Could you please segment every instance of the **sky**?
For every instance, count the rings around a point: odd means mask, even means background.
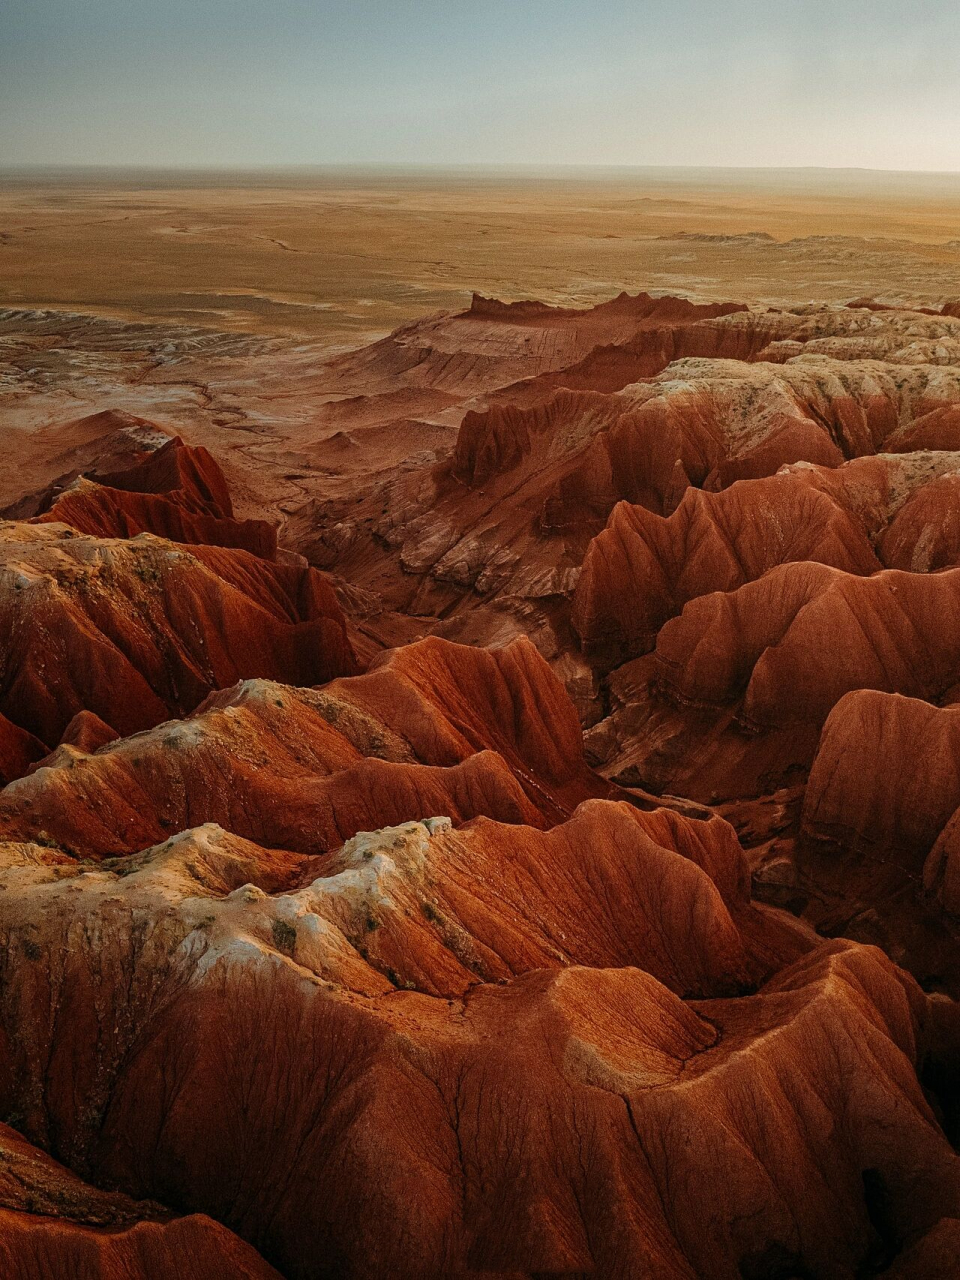
[[[65,164],[250,167],[263,165],[372,164],[810,166],[960,171],[960,4],[953,0],[475,0],[0,0],[0,165]]]

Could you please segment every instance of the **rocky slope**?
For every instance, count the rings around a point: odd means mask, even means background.
[[[225,1273],[240,1280],[277,1280],[278,1273],[261,1259],[254,1250],[217,1223],[199,1213],[179,1218],[153,1203],[133,1201],[121,1194],[98,1191],[30,1144],[8,1125],[0,1125],[0,1269],[4,1275],[44,1280],[52,1276],[94,1280],[117,1276],[138,1280],[164,1275],[200,1280]]]
[[[251,386],[247,408],[162,426],[120,408],[46,421],[30,434],[19,492],[7,476],[0,548],[0,1269],[14,1280],[48,1277],[500,1278],[595,1275],[618,1280],[952,1280],[960,1238],[960,678],[960,318],[871,304],[772,311],[624,294],[588,312],[477,298],[464,314],[433,317],[316,367],[269,344],[261,355],[291,377],[286,419],[258,437],[251,424],[279,383]],[[236,362],[259,354],[197,337],[168,360]]]

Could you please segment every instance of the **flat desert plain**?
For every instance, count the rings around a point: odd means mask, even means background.
[[[593,305],[626,288],[762,303],[844,300],[866,293],[912,303],[938,304],[960,289],[960,176],[833,170],[546,170],[537,173],[434,170],[421,172],[342,170],[253,173],[40,171],[0,174],[0,307],[47,309],[260,334],[308,335],[341,347],[358,345],[428,312],[465,307],[473,290],[509,300],[529,297],[567,305]]]

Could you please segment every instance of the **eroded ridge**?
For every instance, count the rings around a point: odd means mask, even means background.
[[[516,1280],[593,1275],[618,1280],[953,1280],[960,1241],[960,835],[960,632],[960,324],[951,307],[912,312],[870,302],[776,310],[624,294],[589,311],[475,297],[468,310],[414,322],[369,347],[318,362],[311,350],[192,339],[175,347],[218,432],[109,410],[42,426],[0,530],[0,1270],[15,1280],[149,1278]],[[90,337],[122,356],[118,327],[96,323]],[[224,362],[249,360],[244,404]],[[216,379],[190,365],[217,356]]]

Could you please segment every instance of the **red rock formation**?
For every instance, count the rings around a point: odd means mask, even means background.
[[[114,474],[136,468],[155,451],[164,449],[173,439],[175,433],[150,420],[117,410],[106,410],[74,419],[45,424],[24,440],[24,453],[29,456],[31,443],[35,444],[31,465],[20,478],[21,488],[16,500],[0,513],[8,519],[27,519],[40,513],[63,487],[80,475],[99,473]],[[41,483],[30,492],[23,491],[31,481],[35,486],[38,477]]]
[[[800,460],[828,467],[837,467],[844,461],[844,454],[838,446],[814,421],[797,422],[783,417],[760,442],[733,458],[722,461],[708,479],[707,488],[721,489],[740,480],[760,478],[773,475],[782,467]]]
[[[9,1280],[40,1280],[69,1276],[73,1280],[155,1280],[163,1275],[185,1280],[213,1280],[228,1273],[237,1280],[278,1280],[278,1273],[233,1234],[202,1214],[176,1218],[157,1205],[135,1202],[120,1194],[97,1191],[28,1143],[9,1126],[0,1124],[0,1273]]]
[[[911,500],[920,496],[925,488],[938,481],[956,474],[960,468],[960,453],[918,451],[902,454],[886,454],[852,460],[837,468],[800,465],[788,469],[794,483],[808,485],[826,493],[858,520],[873,543],[882,551],[885,534]],[[950,511],[940,510],[940,522],[948,522]],[[897,554],[902,554],[903,538],[896,540],[902,545]]]
[[[890,566],[924,574],[960,564],[960,471],[931,480],[908,499],[884,532],[879,544],[881,559]]]
[[[717,591],[727,592],[758,578],[773,566],[795,561],[815,561],[867,576],[881,567],[860,524],[828,497],[793,483],[793,475],[742,483],[716,494],[690,488],[670,518],[661,517],[641,506],[621,503],[614,510],[605,530],[590,543],[573,599],[572,622],[586,648],[612,665],[653,649],[660,628],[690,600]]]
[[[0,783],[4,784],[24,774],[35,761],[42,759],[46,752],[45,745],[37,737],[13,723],[4,716],[0,715]]]
[[[384,655],[365,675],[349,683],[337,681],[328,688],[404,736],[418,756],[436,753],[439,763],[452,763],[477,750],[495,749],[512,768],[533,803],[561,816],[589,797],[609,794],[606,788],[584,764],[580,728],[573,705],[532,644],[522,638],[499,650],[479,650],[432,639]]]
[[[316,370],[315,353],[300,352],[295,430],[248,448],[291,483],[251,509],[290,512],[281,539],[336,572],[335,589],[259,522],[239,521],[212,456],[143,420],[110,415],[40,430],[28,449],[34,497],[16,501],[0,539],[0,1110],[22,1136],[0,1127],[0,1272],[14,1279],[257,1276],[485,1280],[591,1275],[620,1280],[760,1280],[877,1275],[952,1280],[960,1206],[960,977],[960,637],[960,454],[951,451],[960,391],[960,322],[948,315],[861,306],[768,312],[626,295],[588,311],[475,298],[467,313],[426,319]]]
[[[929,988],[957,995],[956,919],[960,916],[960,843],[957,836],[960,807],[960,773],[956,765],[960,715],[955,707],[937,707],[918,699],[864,690],[851,693],[839,702],[826,722],[804,797],[800,832],[791,857],[796,891],[808,902],[805,914],[818,928],[879,942],[891,953],[907,957],[914,972]],[[953,1097],[960,1082],[950,1067],[944,1078]],[[954,1016],[956,1005],[941,999],[936,1014]],[[955,1140],[956,1132],[952,1102],[946,1123]],[[956,1045],[951,1030],[949,1057],[956,1055]]]
[[[742,699],[741,720],[756,729],[799,723],[822,723],[837,700],[853,689],[877,689],[936,699],[960,680],[960,640],[947,623],[960,602],[960,572],[921,575],[889,570],[863,579],[826,566],[805,563],[775,567],[761,579],[731,592],[703,596],[687,604],[681,616],[668,622],[657,637],[657,675],[676,697],[692,704],[720,707]]]
[[[157,447],[127,456],[110,453],[84,472],[69,473],[32,498],[15,505],[8,514],[32,517],[36,521],[68,524],[81,533],[110,538],[129,538],[146,531],[175,541],[239,547],[271,559],[276,551],[276,529],[263,521],[235,521],[229,491],[220,468],[206,449],[187,446],[180,437],[173,437]],[[141,431],[154,425],[141,422]]]
[[[694,304],[680,298],[655,298],[642,293],[634,297],[625,294],[592,308],[562,308],[529,301],[505,303],[475,295],[468,310],[454,315],[440,314],[405,325],[380,342],[338,358],[328,364],[331,390],[346,394],[393,395],[401,388],[419,388],[421,413],[428,414],[449,405],[449,397],[487,393],[576,364],[598,347],[628,343],[646,330],[692,326],[701,321],[747,310],[742,304]]]
[[[360,830],[400,821],[412,813],[442,812],[460,821],[479,815],[540,826],[562,819],[583,799],[616,791],[586,768],[575,710],[557,680],[529,642],[519,641],[502,651],[484,651],[432,640],[390,653],[366,675],[332,682],[320,691],[294,689],[254,679],[210,698],[193,717],[107,745],[91,755],[60,749],[43,768],[0,794],[0,824],[12,840],[43,840],[94,858],[132,852],[197,822],[213,822],[259,843],[315,853],[326,851]]]
[[[911,423],[900,428],[889,436],[886,442],[887,448],[893,451],[906,453],[916,450],[936,450],[955,451],[960,450],[960,405],[948,404],[917,418]]]
[[[849,693],[837,703],[825,724],[804,800],[803,826],[810,835],[861,850],[894,857],[917,871],[960,802],[960,709],[937,707],[919,699],[865,689]]]
[[[206,448],[187,446],[179,436],[174,436],[166,445],[149,453],[137,463],[107,471],[101,466],[89,477],[105,486],[132,493],[164,495],[189,507],[193,505],[211,514],[225,518],[233,517],[232,502],[227,484],[219,466]]]
[[[852,475],[844,493],[833,493],[827,476],[849,457],[875,462],[877,492],[888,506],[896,483],[917,484],[927,458],[951,459],[951,454],[911,453],[893,480],[889,459],[873,457],[889,438],[948,396],[960,397],[955,371],[914,365],[903,376],[865,360],[842,361],[818,355],[778,363],[706,359],[682,359],[657,377],[623,387],[618,393],[558,389],[547,398],[503,397],[465,414],[450,459],[406,468],[383,487],[333,508],[327,532],[316,533],[320,513],[312,510],[309,555],[317,562],[382,595],[390,608],[447,618],[480,611],[492,636],[502,624],[503,608],[495,624],[489,603],[540,601],[570,596],[590,539],[599,533],[617,502],[623,499],[659,515],[672,514],[690,487],[722,490],[741,478],[767,478],[787,464],[812,463],[804,482],[824,488],[872,533],[860,512],[857,485],[867,474]],[[546,624],[544,651],[564,646],[562,619]],[[737,315],[698,323],[736,330]],[[945,461],[928,467],[942,472],[952,464]]]
[[[645,327],[625,342],[597,346],[581,360],[563,369],[531,378],[492,394],[491,399],[500,402],[527,404],[548,395],[557,387],[615,393],[633,382],[656,376],[675,361],[690,357],[745,360],[770,359],[769,345],[797,326],[796,317],[753,313],[733,304],[721,304],[710,316],[706,307],[692,320],[678,315],[671,324],[666,311],[655,327]],[[681,299],[661,299],[663,303],[683,303]],[[739,320],[727,320],[735,314]]]
[[[58,525],[0,525],[0,538],[7,582],[0,611],[0,643],[4,656],[0,685],[0,708],[9,719],[52,746],[78,711],[90,710],[121,733],[132,732],[194,707],[211,691],[252,675],[308,685],[356,668],[340,608],[331,589],[314,570],[270,563],[237,549],[186,547],[152,538],[123,542],[83,537]]]
[[[74,1036],[53,1042],[43,1016],[6,1048],[0,1095],[22,1107],[24,1128],[82,1167],[144,1195],[193,1205],[238,1229],[291,1277],[335,1274],[417,1276],[507,1275],[590,1269],[612,1275],[625,1257],[669,1275],[737,1273],[787,1257],[795,1268],[855,1267],[884,1247],[887,1220],[904,1239],[958,1212],[960,1164],[938,1129],[912,1073],[926,1004],[918,988],[875,950],[838,943],[821,947],[774,916],[780,949],[808,951],[753,995],[683,1003],[653,973],[682,988],[692,980],[689,923],[700,920],[708,970],[724,972],[723,948],[738,946],[705,873],[670,850],[681,829],[600,804],[573,819],[584,827],[537,838],[518,829],[505,898],[490,893],[482,859],[503,857],[513,836],[482,823],[457,833],[416,823],[353,841],[308,884],[276,895],[275,857],[210,827],[186,834],[117,868],[79,876],[30,869],[14,908],[0,901],[5,958],[30,937],[36,950],[33,1007],[50,1008],[49,956],[58,955],[57,990],[71,992]],[[27,971],[4,960],[3,1028],[7,1035]],[[556,932],[562,894],[576,893],[587,870],[594,929],[565,897],[566,942]],[[122,971],[126,1019],[115,1018],[109,974]],[[843,1126],[819,1123],[825,1104],[847,1118]],[[81,919],[78,945],[65,951],[59,941]],[[887,1206],[879,1228],[871,1207],[875,1187]],[[73,1107],[74,1088],[90,1100],[83,1117]],[[591,862],[578,866],[587,830]]]
[[[81,479],[73,482],[37,520],[66,524],[83,533],[110,538],[130,538],[145,531],[178,542],[240,547],[257,555],[272,558],[276,550],[276,533],[274,527],[262,521],[240,521],[192,511],[177,501],[164,496],[131,492],[98,484],[91,484]]]
[[[960,1245],[960,1222],[955,1218],[943,1218],[920,1239],[906,1250],[889,1271],[890,1280],[935,1280],[940,1277],[947,1278],[955,1267]]]
[[[960,530],[954,515],[955,454],[918,454],[856,460],[836,470],[796,466],[768,481],[739,484],[715,498],[693,492],[668,521],[634,508],[623,508],[590,547],[574,599],[572,620],[599,671],[656,647],[654,658],[630,662],[610,677],[611,717],[591,732],[593,758],[620,780],[653,790],[679,791],[702,801],[783,785],[787,775],[810,766],[819,728],[836,701],[851,689],[872,688],[938,700],[958,682],[958,654],[952,640],[953,574],[925,573],[958,562]],[[800,538],[799,556],[841,565],[845,573],[803,562],[772,565],[788,536]],[[901,576],[879,572],[871,541],[881,561],[910,571]],[[664,622],[683,603],[682,615]],[[713,512],[727,521],[715,526]],[[730,591],[729,580],[745,584]]]
[[[681,794],[706,803],[767,793],[799,779],[811,765],[821,728],[833,706],[849,691],[874,689],[937,700],[960,682],[960,643],[949,621],[957,607],[960,574],[955,570],[929,575],[885,571],[863,578],[821,564],[802,562],[775,566],[762,577],[731,592],[699,596],[659,630],[654,653],[625,665],[610,677],[612,715],[591,730],[591,759],[619,782],[660,793]]]
[[[107,724],[90,711],[80,711],[69,723],[60,741],[61,746],[66,745],[88,754],[120,736]]]
[[[803,828],[808,837],[903,867],[917,881],[922,869],[923,887],[952,917],[960,914],[960,710],[893,695],[864,691],[850,694],[839,703],[826,723],[807,787],[803,812]]]

